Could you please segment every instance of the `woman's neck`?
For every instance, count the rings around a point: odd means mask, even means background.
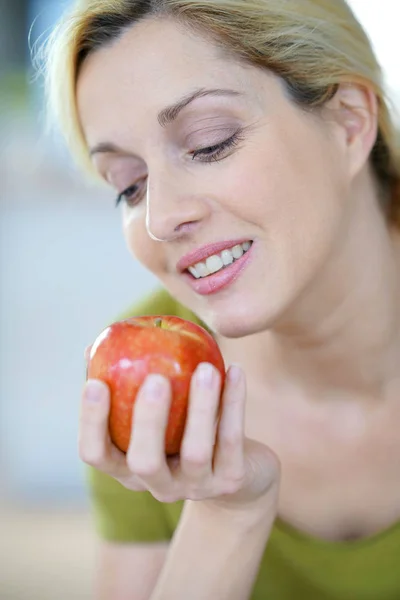
[[[241,363],[251,378],[261,383],[271,379],[287,380],[303,388],[315,390],[318,394],[337,391],[376,398],[386,394],[390,385],[400,372],[400,232],[389,230],[375,203],[366,201],[364,206],[354,207],[355,214],[332,256],[310,286],[271,330],[237,340],[224,339],[218,340],[228,361]]]

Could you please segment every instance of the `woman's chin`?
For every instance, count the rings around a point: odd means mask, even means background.
[[[265,310],[257,312],[249,310],[243,311],[232,311],[232,313],[217,314],[213,314],[210,319],[207,319],[207,324],[213,332],[222,337],[234,339],[246,337],[267,331],[273,327],[275,319],[267,314]]]

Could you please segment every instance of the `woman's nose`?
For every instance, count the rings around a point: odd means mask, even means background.
[[[146,207],[146,226],[148,234],[154,241],[170,241],[177,238],[195,231],[207,216],[209,209],[206,199],[197,194],[193,193],[193,190],[186,190],[183,185],[178,183],[178,181],[168,183],[164,180],[162,185],[152,182],[149,177],[147,190]]]

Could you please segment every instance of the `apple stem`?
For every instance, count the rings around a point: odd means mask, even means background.
[[[155,326],[161,328],[162,326],[162,320],[161,318],[157,318],[155,321]]]

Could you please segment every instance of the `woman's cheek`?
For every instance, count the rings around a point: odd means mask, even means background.
[[[146,226],[146,222],[145,211],[136,206],[133,210],[128,207],[124,207],[123,218],[123,231],[127,246],[133,257],[137,260],[147,269],[157,276],[160,276],[165,266],[165,259],[162,244],[151,239],[148,234]]]
[[[123,209],[123,233],[128,247],[130,251],[134,256],[136,258],[141,261],[140,254],[140,250],[146,242],[146,238],[150,241],[146,231],[145,220],[145,216],[140,214],[140,213],[136,208],[134,209],[124,206]]]

